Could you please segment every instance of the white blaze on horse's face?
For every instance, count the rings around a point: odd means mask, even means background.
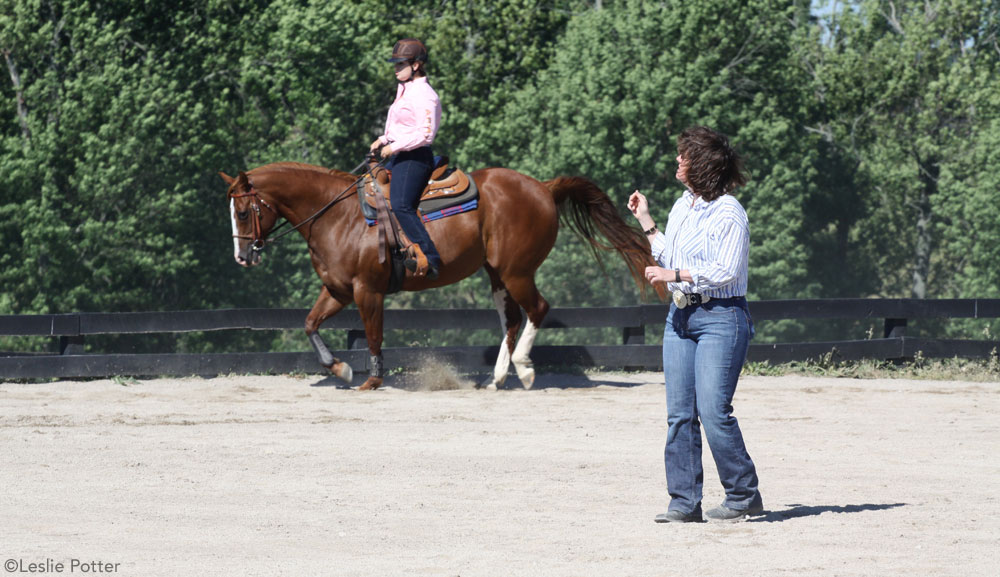
[[[252,248],[257,238],[259,207],[251,201],[246,200],[246,195],[240,195],[239,202],[242,208],[236,206],[237,198],[230,196],[230,209],[234,247],[234,258],[239,265],[246,267],[251,267],[261,263],[261,252]]]
[[[235,199],[230,198],[231,217],[234,248],[234,258],[239,265],[247,266],[247,263],[245,259],[241,258],[240,253],[240,246],[239,248],[240,239],[236,237],[239,235],[237,223],[235,204]]]

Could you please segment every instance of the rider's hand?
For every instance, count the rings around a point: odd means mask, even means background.
[[[381,154],[382,158],[387,158],[393,154],[393,153],[392,149],[390,145],[385,145],[381,150]]]
[[[370,153],[375,153],[382,144],[381,139],[379,138],[374,141],[370,146]]]

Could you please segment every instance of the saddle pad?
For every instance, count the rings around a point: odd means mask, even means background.
[[[422,222],[426,223],[447,217],[477,209],[478,207],[478,199],[474,199],[461,205],[454,206],[430,213],[421,213]],[[370,227],[378,224],[377,219],[372,219],[365,216],[366,224]]]

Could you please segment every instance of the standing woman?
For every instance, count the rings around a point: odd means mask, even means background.
[[[764,512],[756,470],[747,450],[731,404],[754,330],[745,296],[747,288],[749,241],[748,219],[745,210],[731,193],[746,182],[742,161],[725,136],[710,129],[698,126],[686,129],[679,137],[676,178],[688,188],[672,207],[664,233],[659,231],[649,213],[647,198],[637,191],[631,195],[628,206],[651,242],[653,257],[661,267],[646,267],[645,276],[650,283],[666,282],[675,295],[666,322],[663,343],[663,356],[668,416],[668,431],[664,455],[668,490],[671,499],[667,512],[656,516],[655,522],[702,522],[702,498],[703,482],[701,428],[704,429],[726,495],[723,503],[703,514],[711,521],[739,521]]]
[[[418,39],[404,38],[395,44],[390,62],[395,63],[395,75],[399,83],[396,98],[389,110],[383,134],[370,145],[370,152],[380,154],[384,159],[394,155],[387,166],[393,171],[390,192],[392,210],[407,237],[421,249],[427,259],[427,269],[419,269],[415,260],[407,259],[404,264],[418,275],[434,280],[438,277],[441,258],[416,211],[420,195],[427,184],[433,168],[433,155],[431,147],[440,122],[441,108],[438,96],[428,82],[425,68],[428,58],[427,48]]]

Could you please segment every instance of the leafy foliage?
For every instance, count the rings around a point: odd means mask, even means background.
[[[467,169],[506,165],[543,180],[565,174],[591,177],[622,207],[632,189],[645,191],[661,224],[681,188],[673,179],[676,136],[690,124],[708,124],[732,136],[754,177],[738,195],[752,219],[750,299],[871,296],[997,297],[1000,290],[1000,176],[1000,99],[997,84],[999,7],[994,0],[866,0],[812,12],[805,0],[618,1],[614,2],[511,0],[496,3],[443,1],[183,0],[173,3],[77,0],[0,0],[0,207],[0,314],[84,311],[171,310],[234,307],[310,307],[319,290],[304,244],[297,236],[272,248],[264,267],[243,271],[231,261],[230,224],[219,169],[232,173],[272,161],[300,161],[347,170],[357,164],[383,122],[396,82],[385,59],[398,37],[420,36],[431,50],[430,74],[445,109],[436,149]],[[538,287],[554,306],[626,305],[639,300],[622,263],[608,257],[603,270],[572,234],[564,233],[539,273]],[[477,275],[451,288],[390,297],[390,307],[492,307],[486,275]],[[761,339],[793,339],[816,329],[786,321],[761,328]],[[221,335],[186,335],[174,343],[181,350],[216,350]],[[277,348],[302,348],[299,337],[250,335],[235,337]],[[954,323],[945,331],[1000,331],[1000,327]]]

